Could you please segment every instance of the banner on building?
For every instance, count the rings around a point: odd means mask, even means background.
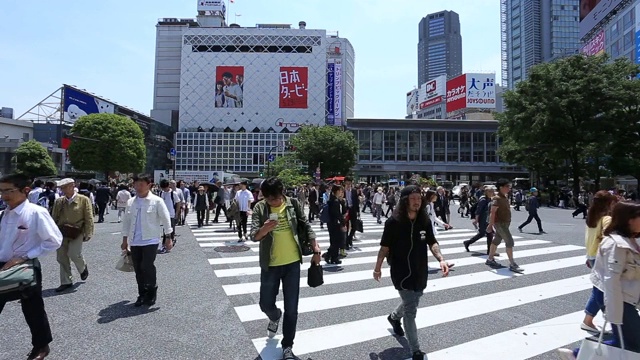
[[[466,73],[466,108],[495,109],[496,103],[495,74],[491,73],[487,73],[483,74],[479,73]]]
[[[413,89],[406,94],[406,111],[407,115],[412,115],[418,108],[418,89]]]
[[[604,19],[615,9],[621,4],[622,0],[580,0],[580,12],[579,35],[579,39],[581,39]]]
[[[343,122],[342,115],[342,67],[341,60],[336,60],[334,67],[334,114],[335,120],[334,125],[338,126],[342,126]]]
[[[198,4],[197,9],[199,11],[216,11],[225,12],[225,8],[224,1],[222,0],[198,0]]]
[[[327,78],[326,85],[327,83],[326,94],[326,118],[325,125],[335,125],[334,101],[335,73],[335,64],[331,61],[327,63]]]
[[[192,183],[193,181],[204,182],[216,183],[218,181],[225,181],[226,174],[222,171],[175,171],[175,176],[177,180],[182,180],[188,183]],[[173,171],[168,169],[166,170],[154,170],[154,181],[157,185],[161,180],[172,180]]]
[[[280,67],[279,92],[279,108],[305,109],[308,108],[308,67]]]
[[[442,97],[446,95],[446,84],[447,82],[446,75],[441,75],[421,85],[418,93],[419,95],[418,101],[419,105],[419,109],[423,109],[434,105],[442,101]]]
[[[581,48],[581,53],[582,53],[588,56],[599,55],[605,52],[605,34],[604,30],[601,30]]]
[[[63,98],[64,120],[66,122],[74,123],[82,116],[95,113],[109,113],[113,114],[115,109],[115,105],[111,103],[88,94],[66,85],[63,87]]]
[[[635,12],[635,30],[636,28],[635,37],[635,62],[636,64],[640,64],[640,4],[637,4],[634,10]],[[638,74],[638,78],[640,78],[640,74]]]
[[[216,66],[215,108],[243,108],[244,66]]]
[[[447,113],[462,109],[466,107],[466,98],[467,94],[466,89],[467,83],[465,73],[448,81],[446,87],[446,109]]]

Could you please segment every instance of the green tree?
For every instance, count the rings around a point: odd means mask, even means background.
[[[21,144],[16,150],[15,154],[12,160],[16,162],[16,172],[24,174],[32,178],[56,175],[58,171],[53,161],[46,148],[38,142],[34,140],[30,140]]]
[[[301,166],[300,162],[293,153],[287,153],[283,155],[276,157],[275,160],[268,165],[269,174],[280,174],[283,170],[288,169],[294,169],[300,172]],[[266,173],[265,176],[269,176]]]
[[[569,174],[573,179],[573,189],[576,197],[580,188],[580,179],[588,175],[599,175],[587,172],[595,167],[586,166],[593,161],[593,149],[598,149],[598,157],[610,148],[620,125],[615,118],[622,105],[616,96],[626,94],[630,77],[638,73],[638,67],[626,59],[618,59],[612,62],[606,56],[590,56],[575,55],[552,62],[538,65],[531,68],[528,79],[517,84],[515,90],[505,92],[503,96],[506,111],[498,115],[499,125],[498,134],[502,141],[499,154],[509,163],[521,165],[538,172],[551,171],[567,164],[569,169]]]
[[[311,177],[305,174],[301,174],[297,169],[285,169],[278,173],[277,177],[284,183],[285,187],[289,188],[292,187],[306,184],[312,181]]]
[[[321,169],[321,174],[323,178],[334,175],[348,175],[356,163],[356,158],[358,150],[358,145],[352,133],[344,131],[341,128],[332,126],[324,126],[320,127],[303,127],[301,132],[291,138],[291,143],[296,147],[295,154],[300,161],[308,166],[309,171],[315,171],[316,167],[320,165]]]
[[[107,177],[110,172],[117,171],[128,173],[142,172],[146,163],[146,149],[144,143],[144,136],[139,126],[132,120],[124,116],[103,113],[101,114],[92,114],[81,117],[73,126],[71,130],[73,140],[68,150],[70,159],[74,168],[83,171],[100,171]]]

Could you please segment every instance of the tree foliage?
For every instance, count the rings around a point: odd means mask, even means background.
[[[291,143],[296,147],[295,154],[300,161],[308,166],[309,171],[315,171],[316,167],[320,164],[322,177],[337,175],[345,175],[349,174],[356,163],[356,158],[358,150],[358,145],[352,133],[344,131],[341,128],[332,126],[324,126],[322,127],[303,127],[301,132],[291,138]]]
[[[296,169],[284,169],[278,173],[277,177],[284,183],[285,187],[289,188],[306,184],[312,181],[311,177],[308,175],[300,173],[300,171]]]
[[[143,172],[146,162],[146,149],[144,143],[144,136],[139,126],[132,120],[124,116],[103,113],[101,114],[92,114],[81,117],[73,126],[71,130],[73,140],[68,150],[69,156],[73,167],[82,171],[100,171],[107,176],[112,171],[119,171],[125,173]]]
[[[16,162],[16,172],[24,174],[31,178],[56,175],[58,171],[53,161],[46,148],[38,142],[34,140],[30,140],[21,144],[16,150],[15,154],[12,160]]]
[[[637,104],[637,80],[629,80],[636,77],[639,68],[627,59],[620,59],[610,62],[606,56],[590,56],[576,55],[552,62],[538,65],[531,68],[528,79],[517,84],[515,90],[503,93],[506,112],[498,115],[499,125],[498,134],[501,139],[500,154],[507,162],[524,166],[539,173],[549,175],[568,165],[568,173],[574,180],[574,195],[579,192],[581,178],[588,176],[599,179],[601,167],[594,164],[603,163],[605,155],[614,148],[620,131],[630,119],[620,122],[621,113],[632,103]]]
[[[269,164],[268,168],[270,174],[279,174],[283,171],[287,169],[291,169],[300,170],[301,166],[300,162],[294,153],[288,153],[281,156],[277,156],[274,161]]]

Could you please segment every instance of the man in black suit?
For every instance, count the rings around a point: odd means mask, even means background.
[[[438,197],[435,206],[435,210],[436,216],[440,217],[444,223],[449,224],[448,217],[450,212],[449,207],[449,200],[446,195],[444,188],[440,185],[437,189],[437,193]]]
[[[349,220],[348,228],[349,228],[346,240],[346,249],[352,249],[353,240],[356,230],[356,225],[360,208],[360,202],[357,189],[353,187],[353,179],[349,177],[345,177],[344,181],[345,195],[345,199],[347,206],[348,210]]]
[[[309,209],[308,219],[309,223],[312,223],[316,215],[319,214],[319,208],[318,203],[321,195],[319,193],[318,185],[310,185],[309,191],[308,195]]]
[[[98,207],[98,214],[99,216],[98,223],[104,223],[104,216],[107,205],[112,197],[111,192],[106,183],[102,183],[96,190],[95,201]]]

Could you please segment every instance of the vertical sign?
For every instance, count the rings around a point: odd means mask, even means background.
[[[446,111],[449,113],[466,107],[467,102],[466,95],[467,97],[466,90],[467,83],[465,74],[459,76],[448,81],[446,87]]]
[[[638,4],[635,8],[635,42],[635,62],[636,64],[640,64],[640,4]],[[640,78],[640,74],[638,74],[638,78]]]
[[[334,67],[334,106],[335,126],[342,126],[342,67],[341,60],[336,60]]]
[[[308,105],[308,67],[280,67],[280,72],[279,107],[283,108],[307,109]]]
[[[327,64],[327,75],[326,104],[326,108],[327,116],[325,124],[328,125],[335,125],[334,100],[334,88],[335,78],[334,63],[330,61]]]

